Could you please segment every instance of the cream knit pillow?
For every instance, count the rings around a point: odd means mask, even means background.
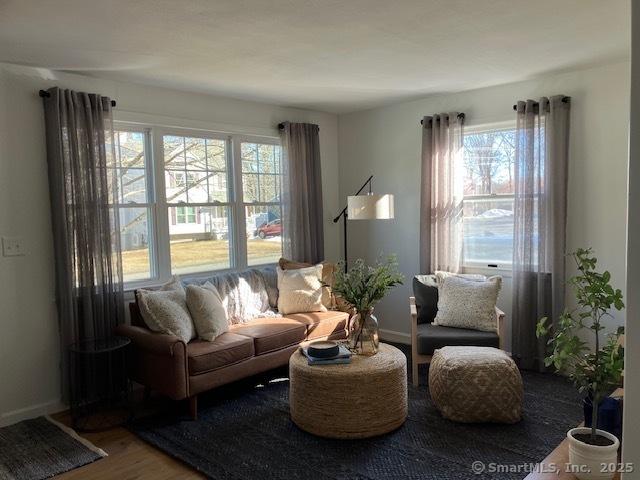
[[[323,265],[319,264],[314,266],[292,270],[283,270],[279,267],[277,268],[279,296],[278,299],[278,309],[280,313],[285,314],[327,311],[326,307],[322,304],[323,285],[321,281]]]
[[[171,282],[162,286],[160,290],[147,290],[141,289],[136,292],[137,300],[143,320],[151,331],[173,335],[187,343],[196,336],[194,326],[186,304],[185,290],[177,277],[174,277]]]
[[[198,338],[208,341],[212,341],[221,334],[229,330],[229,325],[226,312],[219,294],[216,288],[210,282],[206,282],[203,286],[189,284],[186,288],[186,301],[188,309],[191,314]]]
[[[498,276],[490,277],[486,281],[472,280],[453,275],[443,278],[438,290],[438,312],[432,324],[436,325],[492,332],[497,332],[496,302],[501,288],[502,278]]]

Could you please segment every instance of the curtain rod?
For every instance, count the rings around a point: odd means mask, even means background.
[[[570,99],[570,97],[568,96],[564,96],[561,101],[564,103],[568,103]],[[514,103],[513,108],[514,111],[517,110],[517,104],[515,104]]]
[[[465,115],[464,113],[460,113],[456,116],[459,118],[463,120],[465,119]],[[423,123],[424,119],[421,119],[420,122],[421,126]]]
[[[39,90],[39,96],[43,98],[48,98],[50,97],[50,93],[47,91],[43,90]],[[112,107],[116,107],[116,102],[115,100],[111,100],[111,102],[110,102]]]
[[[279,130],[283,130],[285,127],[285,123],[283,122],[284,123],[279,123],[277,126]],[[318,130],[319,132],[319,128],[318,126]]]

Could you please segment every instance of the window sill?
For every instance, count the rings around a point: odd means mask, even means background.
[[[485,265],[480,264],[478,265],[463,265],[461,268],[463,273],[474,274],[481,274],[486,276],[499,275],[505,278],[512,278],[513,272],[511,266],[492,267],[488,267]]]
[[[182,280],[191,281],[202,281],[214,276],[233,273],[237,273],[252,269],[258,269],[273,266],[273,267],[277,266],[277,263],[268,263],[248,266],[240,269],[227,269],[202,272],[196,272],[188,274],[174,274]],[[131,294],[138,289],[154,289],[160,287],[170,281],[171,278],[167,279],[151,279],[144,281],[137,281],[128,283],[124,283],[123,288],[125,295]]]

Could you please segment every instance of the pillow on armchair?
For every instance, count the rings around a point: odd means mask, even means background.
[[[486,280],[485,275],[471,274],[462,274],[440,271],[436,271],[435,274],[421,275],[414,276],[413,281],[413,291],[418,313],[417,324],[429,323],[433,323],[438,311],[438,302],[439,298],[438,289],[445,277],[454,276],[471,280],[482,281]]]
[[[441,279],[439,286],[438,310],[433,324],[442,326],[477,330],[491,332],[497,332],[496,306],[498,295],[501,288],[502,278],[498,276],[491,277],[483,281],[474,280],[455,275],[450,275]]]

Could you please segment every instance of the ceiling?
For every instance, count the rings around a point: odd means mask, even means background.
[[[433,94],[441,94],[522,80],[553,72],[577,69],[630,57],[630,0],[203,0],[0,0],[0,61],[80,73],[101,77],[338,113],[357,110]]]

